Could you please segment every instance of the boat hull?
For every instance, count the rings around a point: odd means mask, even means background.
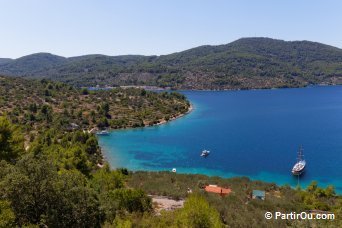
[[[291,171],[293,175],[297,175],[297,176],[302,174],[305,170],[306,164],[301,165],[301,167],[297,167],[297,163],[292,170],[293,171]]]
[[[208,155],[209,157],[210,151],[206,150],[203,150],[200,156],[206,158]]]
[[[96,133],[96,135],[103,136],[108,136],[110,134],[108,133],[103,133],[99,132],[101,133]]]
[[[303,173],[306,166],[306,162],[305,160],[301,160],[299,161],[293,166],[292,170],[292,174],[295,175],[301,175]]]
[[[297,176],[301,175],[304,171],[304,169],[299,171],[292,170],[292,174],[296,176]]]

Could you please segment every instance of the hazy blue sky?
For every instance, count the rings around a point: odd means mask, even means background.
[[[64,56],[73,56],[94,53],[98,53],[110,55],[131,54],[157,55],[170,53],[206,44],[216,45],[228,43],[242,37],[262,36],[287,40],[309,40],[321,42],[342,48],[342,0],[238,0],[234,1],[212,0],[124,0],[120,1],[110,0],[0,0],[0,57],[10,57],[14,58],[37,52],[49,52]]]

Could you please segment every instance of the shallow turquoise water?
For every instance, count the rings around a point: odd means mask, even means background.
[[[108,136],[100,136],[99,141],[110,164],[114,167],[124,167],[134,170],[170,170],[177,167],[177,172],[216,175],[224,177],[243,176],[275,183],[296,186],[298,180],[292,176],[290,171],[296,160],[297,149],[301,143],[304,147],[304,152],[307,163],[307,169],[300,179],[300,183],[303,188],[313,180],[317,180],[321,186],[333,184],[338,192],[342,193],[342,87],[338,86],[331,87],[317,87],[292,89],[208,92],[204,91],[184,91],[194,106],[194,111],[184,117],[163,125],[144,128],[114,131]],[[207,158],[201,158],[199,155],[204,148],[212,152]]]

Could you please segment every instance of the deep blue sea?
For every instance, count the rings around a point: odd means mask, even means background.
[[[320,186],[324,187],[330,184],[335,185],[337,192],[342,193],[342,86],[319,86],[296,89],[254,90],[244,91],[187,91],[183,92],[194,106],[194,110],[188,115],[163,125],[136,129],[118,130],[111,132],[109,136],[101,136],[99,141],[106,157],[113,168],[124,167],[134,170],[170,170],[175,167],[179,173],[196,173],[226,177],[239,176],[247,176],[254,179],[277,183],[281,185],[286,184],[296,187],[298,180],[290,174],[292,167],[296,161],[297,152],[299,145],[303,145],[305,158],[307,162],[306,172],[301,176],[299,183],[303,188],[313,180],[317,180]],[[199,156],[203,149],[211,150],[211,154],[206,159]]]

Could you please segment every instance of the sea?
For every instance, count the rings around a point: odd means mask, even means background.
[[[202,174],[212,176],[228,177],[246,176],[254,180],[258,180],[295,187],[299,185],[304,188],[314,180],[322,187],[334,185],[337,193],[342,193],[342,86],[315,86],[311,87],[290,89],[248,90],[234,91],[179,91],[187,96],[193,106],[193,111],[182,117],[162,125],[156,126],[132,129],[114,130],[107,136],[99,136],[99,142],[106,158],[113,168],[124,167],[134,171],[140,170],[155,171],[165,170],[170,172],[174,168],[180,173]],[[304,157],[307,163],[305,172],[298,178],[291,175],[291,170],[296,161],[298,148],[302,145],[304,150]],[[203,149],[210,150],[210,155],[204,158],[199,155]]]

